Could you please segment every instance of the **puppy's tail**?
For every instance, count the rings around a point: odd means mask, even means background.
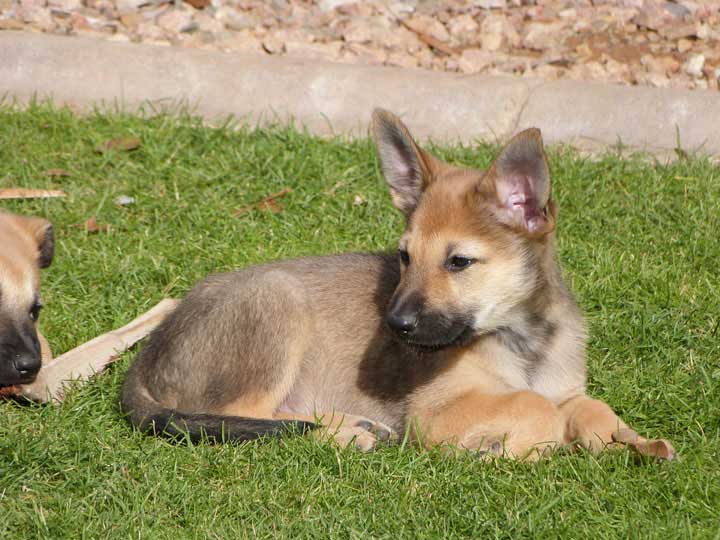
[[[314,429],[317,425],[304,421],[261,419],[198,413],[184,413],[163,407],[151,396],[135,370],[131,368],[122,390],[121,406],[133,426],[147,433],[174,438],[187,437],[194,442],[206,439],[217,442],[239,442],[248,441],[267,436],[278,437],[291,432],[302,434]]]

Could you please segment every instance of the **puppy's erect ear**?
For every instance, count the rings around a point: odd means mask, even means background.
[[[515,228],[523,230],[534,235],[541,235],[552,231],[554,227],[554,220],[551,196],[550,175],[540,130],[536,128],[530,128],[513,137],[500,153],[486,175],[483,188],[490,191],[494,196],[498,216],[501,221]]]
[[[45,268],[49,267],[52,261],[54,253],[54,236],[52,224],[48,221],[42,218],[21,216],[13,216],[15,223],[33,239],[38,249],[38,264],[39,268]]]
[[[389,186],[394,205],[408,217],[417,206],[422,193],[434,179],[435,158],[421,149],[416,143],[408,130],[398,117],[387,111],[378,108],[373,111],[372,118],[372,131],[379,157],[383,174]]]

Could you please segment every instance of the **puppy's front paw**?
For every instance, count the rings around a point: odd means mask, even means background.
[[[360,419],[354,423],[354,427],[361,428],[372,433],[380,441],[389,441],[398,439],[397,433],[390,427],[382,423],[373,421],[369,419]]]
[[[646,439],[638,435],[633,429],[625,428],[616,431],[611,435],[614,442],[628,445],[639,454],[664,460],[673,460],[677,459],[676,451],[670,442],[663,439]]]
[[[328,438],[333,442],[344,448],[354,448],[362,452],[369,452],[375,449],[378,443],[378,439],[375,434],[362,427],[355,426],[349,427],[342,426],[328,432]]]

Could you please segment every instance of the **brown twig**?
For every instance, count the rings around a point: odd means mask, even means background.
[[[279,198],[284,196],[293,191],[291,187],[287,187],[277,192],[269,195],[249,205],[239,208],[233,213],[234,217],[238,217],[243,214],[255,208],[266,209],[276,213],[282,209],[275,201]]]

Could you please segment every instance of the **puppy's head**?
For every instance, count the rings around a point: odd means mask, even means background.
[[[376,110],[373,115],[373,131],[384,176],[389,185],[394,205],[406,215],[406,229],[399,243],[401,280],[388,306],[386,321],[391,329],[412,346],[434,349],[466,344],[474,337],[511,324],[523,305],[543,286],[543,261],[552,245],[551,239],[555,221],[555,207],[551,197],[549,171],[539,129],[529,129],[517,135],[503,148],[488,171],[459,168],[441,161],[420,148],[400,120],[386,111]]]
[[[40,269],[49,266],[52,260],[54,248],[52,225],[42,218],[26,217],[0,212],[0,306],[0,387],[33,382],[41,366],[41,351],[36,328],[36,324],[42,305],[39,292],[40,278]]]

